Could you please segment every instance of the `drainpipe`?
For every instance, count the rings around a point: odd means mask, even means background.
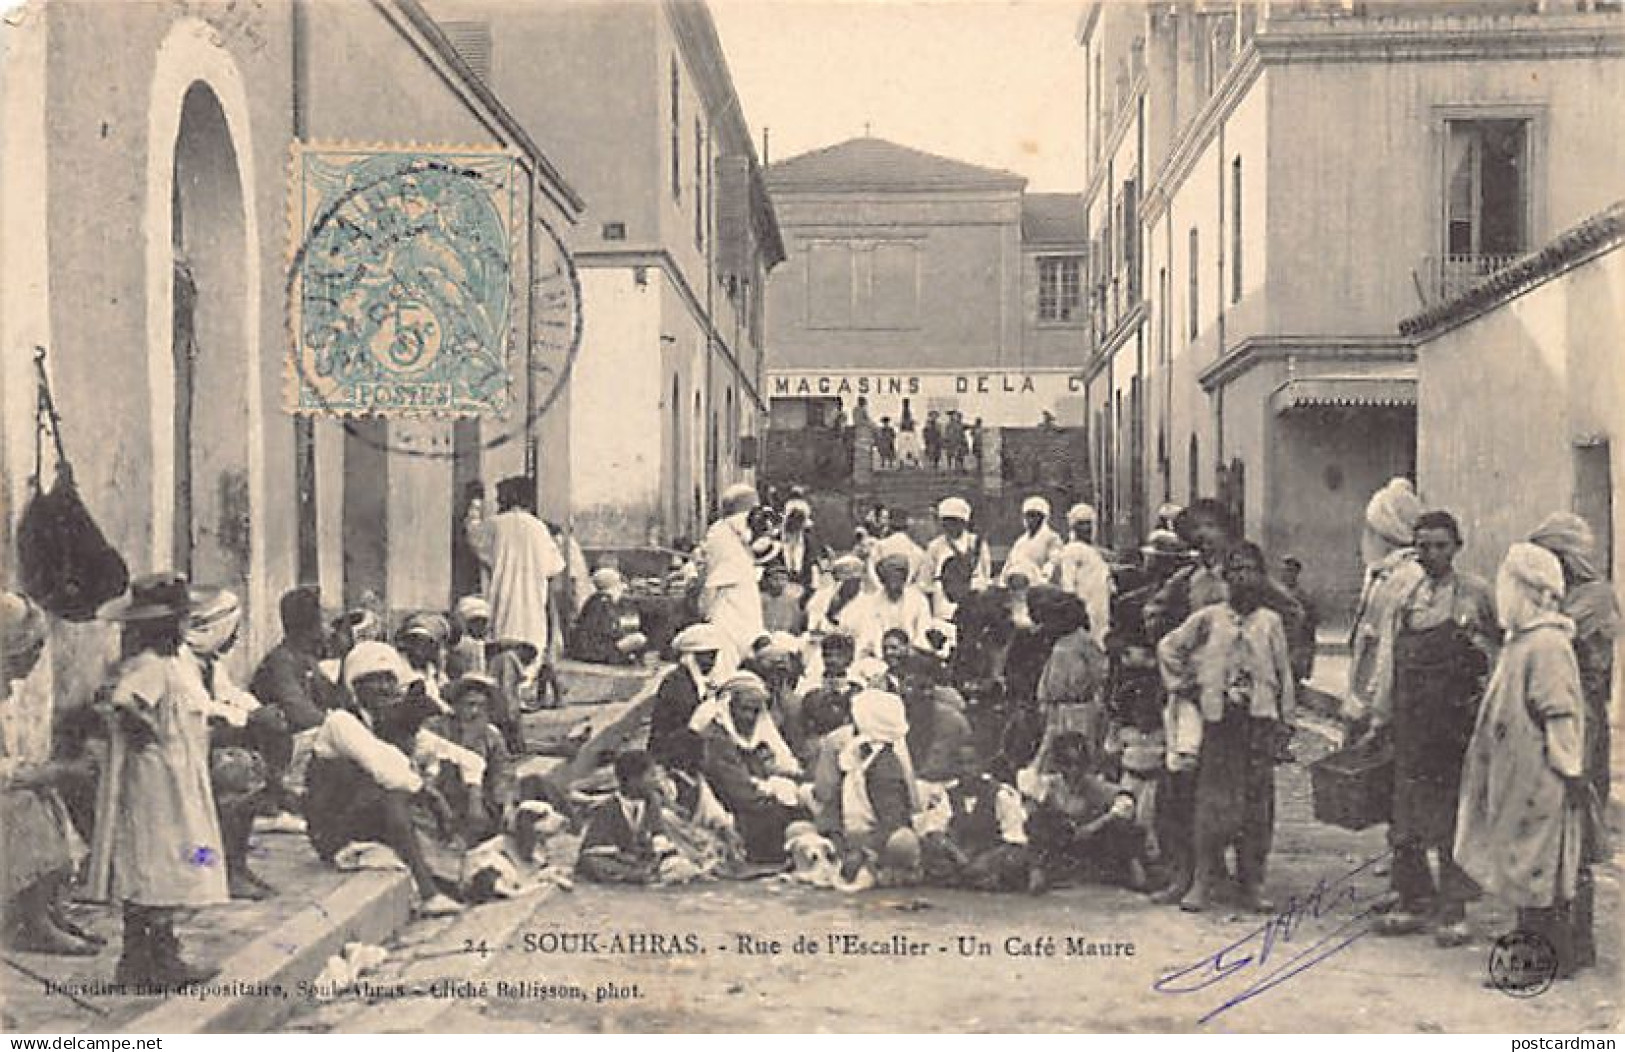
[[[312,416],[297,413],[293,420],[296,461],[296,573],[301,581],[320,582],[320,530],[315,422]],[[295,142],[302,141],[306,134],[305,45],[306,19],[305,0],[293,0],[290,10],[290,100],[291,134]]]

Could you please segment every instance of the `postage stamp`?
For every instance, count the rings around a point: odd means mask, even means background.
[[[294,144],[291,196],[293,241],[288,409],[303,414],[419,416],[491,416],[503,414],[512,398],[511,325],[525,219],[524,185],[518,159],[503,150],[330,146]]]

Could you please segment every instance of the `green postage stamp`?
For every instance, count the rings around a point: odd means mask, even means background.
[[[295,143],[292,158],[291,205],[294,238],[289,283],[291,338],[288,395],[292,412],[342,415],[485,416],[504,413],[513,395],[512,324],[526,206],[522,169],[513,155],[497,149],[327,146]]]

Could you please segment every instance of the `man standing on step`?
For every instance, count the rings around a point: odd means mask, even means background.
[[[1087,503],[1078,503],[1068,510],[1067,517],[1071,538],[1060,550],[1057,561],[1060,588],[1084,602],[1089,620],[1090,635],[1103,649],[1110,626],[1110,610],[1113,591],[1113,582],[1110,568],[1093,542],[1097,517],[1095,509]]]
[[[1012,567],[1028,564],[1039,569],[1040,578],[1028,584],[1048,584],[1054,581],[1056,562],[1063,544],[1061,537],[1048,525],[1050,503],[1042,496],[1032,495],[1023,502],[1022,511],[1025,528],[1013,543],[1005,562],[1003,576],[1007,577]]]
[[[959,604],[969,593],[986,589],[992,580],[989,549],[983,539],[969,530],[972,506],[960,497],[945,498],[938,506],[937,515],[941,532],[929,542],[925,554],[931,577],[927,591],[932,602],[934,617],[951,622]]]

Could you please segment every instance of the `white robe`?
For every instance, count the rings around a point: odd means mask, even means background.
[[[702,599],[705,616],[731,643],[736,654],[742,657],[751,654],[754,642],[765,633],[757,567],[745,538],[748,530],[744,513],[715,521],[709,528],[703,546],[705,580]]]
[[[477,504],[471,511],[467,530],[474,550],[490,568],[489,601],[492,612],[491,638],[501,641],[517,640],[532,643],[540,656],[549,653],[548,581],[566,569],[566,563],[546,524],[521,508],[504,512],[482,521]]]
[[[1007,580],[1011,567],[1026,561],[1039,569],[1041,580],[1028,582],[1032,585],[1054,583],[1055,564],[1063,544],[1061,537],[1045,523],[1036,534],[1030,534],[1025,530],[1013,541],[1001,575],[1001,583]]]
[[[912,586],[907,586],[900,600],[893,601],[883,592],[870,593],[855,601],[852,614],[843,618],[843,626],[852,632],[856,640],[856,655],[858,659],[881,656],[883,636],[893,628],[907,632],[912,646],[922,649],[930,649],[926,634],[932,623],[929,603],[924,593]]]
[[[1058,557],[1059,584],[1062,589],[1084,602],[1089,616],[1091,637],[1103,647],[1110,627],[1110,607],[1113,590],[1113,580],[1109,566],[1094,545],[1074,539],[1063,546]]]

